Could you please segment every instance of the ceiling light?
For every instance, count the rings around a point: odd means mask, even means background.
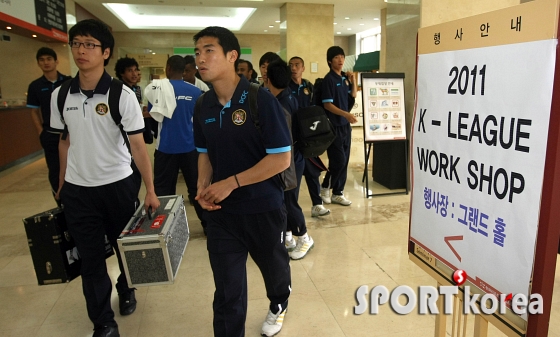
[[[132,6],[127,4],[113,3],[102,3],[106,8],[130,29],[179,29],[198,30],[210,26],[219,26],[227,28],[233,31],[239,31],[249,18],[256,10],[256,8],[246,8],[212,7],[212,11],[199,7],[188,7],[186,12],[190,15],[177,15],[180,9],[186,7],[153,5],[136,5]],[[144,16],[139,14],[144,12]]]
[[[282,22],[279,20],[274,21],[277,23],[278,23]]]
[[[66,14],[66,17],[67,25],[73,25],[77,23],[76,17],[74,15],[70,14]]]
[[[350,18],[349,17],[345,17],[345,20],[349,20]]]
[[[273,25],[269,25],[269,28],[274,28],[274,26]]]
[[[337,23],[335,22],[332,24],[337,25]]]
[[[375,18],[372,20],[377,21],[379,20],[379,18]]]
[[[341,32],[337,32],[337,34],[341,34]]]
[[[363,26],[364,24],[365,23],[361,23],[360,26]]]
[[[264,30],[264,32],[268,32],[268,30]]]
[[[7,27],[6,28],[6,29],[11,30],[13,28],[9,26]]]
[[[353,29],[351,28],[347,28],[348,31],[349,29],[349,31]]]
[[[32,37],[35,38],[38,36],[34,34],[33,33]]]
[[[157,53],[153,52],[151,53],[154,55]]]

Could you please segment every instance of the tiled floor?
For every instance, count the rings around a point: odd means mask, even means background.
[[[408,259],[407,249],[409,195],[399,194],[365,199],[361,181],[364,165],[363,143],[360,128],[355,128],[350,169],[345,193],[354,203],[350,206],[330,205],[331,215],[314,219],[310,215],[311,203],[304,185],[300,197],[310,234],[315,239],[315,247],[304,259],[291,262],[293,292],[283,328],[279,336],[329,336],[430,337],[434,335],[434,316],[398,315],[383,306],[379,315],[353,315],[356,289],[362,285],[384,285],[389,289],[402,285],[435,285],[435,281]],[[38,286],[21,219],[54,207],[47,180],[47,172],[44,160],[40,159],[26,165],[0,172],[0,202],[2,209],[2,219],[0,223],[0,336],[26,337],[33,336],[92,336],[92,326],[87,316],[79,278],[67,284]],[[212,312],[213,282],[206,249],[206,241],[193,208],[188,205],[187,213],[192,234],[175,284],[168,286],[140,287],[137,292],[138,308],[134,314],[126,317],[116,316],[122,337],[185,336],[212,336]],[[246,328],[246,336],[259,336],[261,324],[267,313],[268,304],[262,279],[255,264],[248,260],[249,304]],[[560,298],[555,294],[549,336],[560,337]],[[116,257],[107,260],[111,276],[115,279],[118,274]],[[497,329],[490,327],[489,336],[504,336]],[[181,180],[177,192],[186,195],[186,188]],[[118,298],[113,292],[113,307],[118,309]],[[556,276],[556,287],[560,287],[560,277]],[[470,317],[468,330],[472,330],[473,323]],[[376,186],[375,193],[382,192],[382,187]]]

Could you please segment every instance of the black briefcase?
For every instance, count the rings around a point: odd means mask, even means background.
[[[66,221],[63,211],[60,207],[23,219],[24,226],[26,231],[30,251],[39,285],[55,284],[69,282],[80,275],[81,264],[81,260],[73,239],[70,235],[67,228]],[[106,251],[107,257],[114,255],[113,250],[106,237]]]

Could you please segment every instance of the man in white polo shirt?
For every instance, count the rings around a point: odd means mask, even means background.
[[[119,296],[120,315],[130,315],[136,308],[134,289],[128,287],[116,241],[119,235],[135,211],[138,189],[134,181],[130,154],[119,128],[115,123],[109,110],[109,93],[112,79],[104,69],[113,51],[114,39],[108,27],[102,22],[95,20],[83,20],[69,30],[69,42],[74,60],[80,71],[72,81],[61,116],[57,103],[59,88],[54,91],[51,100],[51,127],[56,130],[64,131],[59,144],[61,165],[60,170],[60,185],[57,195],[64,206],[68,228],[82,259],[82,284],[89,318],[94,324],[94,337],[119,337],[118,328],[111,305],[112,284],[106,268],[104,240],[106,234],[116,252],[121,273],[117,280],[116,286]],[[119,103],[119,111],[122,117],[121,122],[130,142],[130,151],[146,185],[145,208],[155,209],[160,205],[153,187],[151,166],[142,135],[144,123],[136,96],[130,88],[123,85]]]

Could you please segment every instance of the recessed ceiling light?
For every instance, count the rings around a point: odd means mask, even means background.
[[[378,21],[379,19],[380,18],[375,18],[372,20]]]
[[[361,23],[360,26],[363,26],[364,24],[365,23]]]
[[[227,28],[233,31],[239,30],[247,21],[256,10],[256,8],[213,7],[212,12],[197,10],[197,7],[160,5],[138,5],[132,6],[127,4],[109,3],[102,3],[106,8],[130,29],[189,29],[196,30],[211,26],[219,26]],[[154,13],[154,8],[159,9],[159,14],[149,14]],[[188,15],[182,10],[187,7]],[[141,16],[137,13],[145,13]]]
[[[274,21],[277,23],[278,23],[282,22],[279,20]]]
[[[154,55],[157,53],[153,52],[151,53]]]
[[[337,34],[341,34],[341,32],[337,32]]]
[[[33,33],[32,37],[35,38],[38,36],[34,34]]]
[[[13,28],[9,26],[7,27],[6,28],[6,29],[11,30]]]
[[[274,28],[274,26],[273,25],[269,25],[269,28]]]
[[[332,24],[337,25],[337,23],[335,22]]]
[[[264,32],[268,32],[268,30],[264,30]]]
[[[353,29],[351,28],[347,28],[348,31],[349,29],[349,31]]]
[[[349,20],[350,18],[349,17],[345,17],[345,20]]]

